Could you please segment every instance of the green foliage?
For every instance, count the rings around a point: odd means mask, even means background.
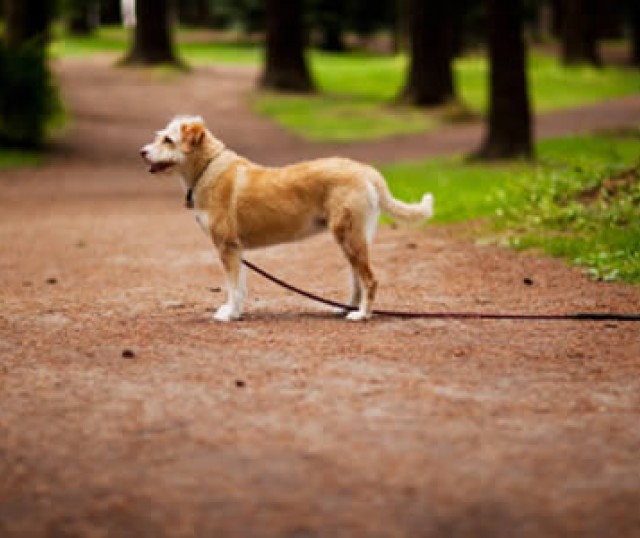
[[[436,203],[436,222],[453,222],[481,218],[487,223],[486,233],[498,234],[498,241],[504,245],[522,249],[535,247],[555,256],[560,256],[585,267],[593,278],[604,280],[622,280],[640,283],[640,167],[640,129],[628,132],[573,137],[540,142],[537,149],[541,161],[535,166],[524,163],[506,165],[466,164],[459,158],[437,159],[424,162],[393,165],[383,168],[392,191],[402,199],[415,200],[426,190],[434,192]]]
[[[41,146],[44,140],[47,126],[61,113],[61,105],[47,65],[45,51],[37,44],[29,44],[16,49],[0,45],[0,103],[0,145],[33,148]]]
[[[40,153],[33,151],[24,151],[2,148],[0,146],[0,169],[11,168],[26,166],[34,166],[40,164],[42,161],[42,156]]]

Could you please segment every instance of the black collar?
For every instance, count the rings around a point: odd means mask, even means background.
[[[185,198],[185,207],[188,209],[193,209],[195,206],[193,196],[193,191],[204,174],[213,160],[214,160],[224,151],[224,147],[222,151],[221,151],[213,157],[209,159],[198,176],[196,178],[192,186],[188,188]]]
[[[185,199],[185,207],[188,209],[193,209],[194,207],[193,194],[193,188],[188,188]]]

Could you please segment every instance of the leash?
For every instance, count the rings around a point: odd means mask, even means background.
[[[497,313],[465,312],[436,312],[402,311],[378,309],[374,309],[373,314],[381,316],[411,319],[449,319],[494,320],[529,320],[552,321],[568,320],[585,321],[619,321],[640,322],[640,314],[633,314],[598,312],[585,312],[557,314]],[[319,303],[348,311],[355,311],[357,307],[324,298],[308,291],[301,289],[278,278],[243,258],[242,262],[245,266],[275,284],[297,294]]]

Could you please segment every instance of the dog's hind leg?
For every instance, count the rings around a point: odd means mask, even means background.
[[[351,209],[346,209],[330,223],[333,234],[350,264],[354,280],[358,281],[360,293],[358,309],[349,313],[347,319],[357,321],[368,319],[371,315],[372,305],[377,289],[377,281],[374,276],[369,263],[369,245],[367,223],[359,219],[354,219]]]
[[[213,317],[216,321],[221,321],[225,322],[239,319],[242,314],[246,290],[244,268],[241,261],[241,250],[237,242],[227,241],[218,244],[218,250],[221,261],[226,274],[227,282],[227,302],[218,308]]]
[[[361,279],[355,267],[351,264],[350,292],[348,304],[353,307],[357,307],[360,305],[362,298],[362,286]],[[376,209],[372,209],[365,219],[365,237],[368,250],[372,244],[376,229],[380,212],[377,208]]]

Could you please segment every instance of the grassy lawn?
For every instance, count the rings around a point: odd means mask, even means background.
[[[394,193],[405,200],[418,200],[423,191],[433,191],[436,201],[436,221],[445,223],[481,218],[487,223],[485,234],[501,244],[518,248],[537,248],[551,255],[563,257],[574,263],[585,266],[594,278],[605,280],[621,280],[640,283],[640,129],[627,132],[566,138],[540,142],[537,148],[539,159],[538,165],[525,164],[495,165],[466,164],[459,158],[440,159],[387,166],[382,169]]]
[[[320,93],[313,96],[283,95],[259,91],[252,99],[252,107],[259,113],[264,114],[306,139],[317,141],[346,141],[375,139],[397,134],[423,132],[437,127],[441,119],[436,115],[407,107],[391,106],[403,83],[408,61],[404,56],[386,56],[361,53],[329,54],[313,50],[308,57]],[[611,67],[599,69],[587,67],[563,68],[554,58],[533,52],[528,60],[532,99],[537,112],[582,105],[610,98],[637,93],[640,88],[640,71]],[[199,66],[215,63],[260,65],[263,54],[262,48],[255,44],[210,41],[206,34],[180,29],[177,34],[179,54],[189,64]],[[484,56],[470,55],[455,62],[455,73],[458,90],[464,107],[477,114],[485,114],[487,109],[487,89],[488,67]],[[59,37],[52,46],[54,56],[76,56],[107,52],[123,54],[127,47],[130,33],[120,28],[107,27],[88,38]]]
[[[312,140],[346,140],[369,139],[398,134],[405,134],[434,128],[439,122],[438,116],[413,109],[389,106],[403,85],[407,61],[403,56],[390,57],[355,54],[330,55],[315,51],[310,56],[310,62],[321,94],[317,96],[286,96],[267,93],[260,94],[253,105],[258,112],[266,114],[303,137]],[[611,67],[599,69],[588,67],[563,68],[553,57],[532,53],[529,59],[529,73],[532,101],[537,113],[582,105],[638,92],[640,88],[640,72]],[[488,66],[484,57],[470,55],[455,62],[455,74],[462,105],[473,112],[482,115],[487,112],[488,100],[487,90]],[[340,130],[332,132],[331,124],[342,123]],[[367,110],[368,121],[363,120],[361,112]],[[356,123],[352,121],[353,115],[360,120]],[[388,121],[394,110],[393,122]]]

